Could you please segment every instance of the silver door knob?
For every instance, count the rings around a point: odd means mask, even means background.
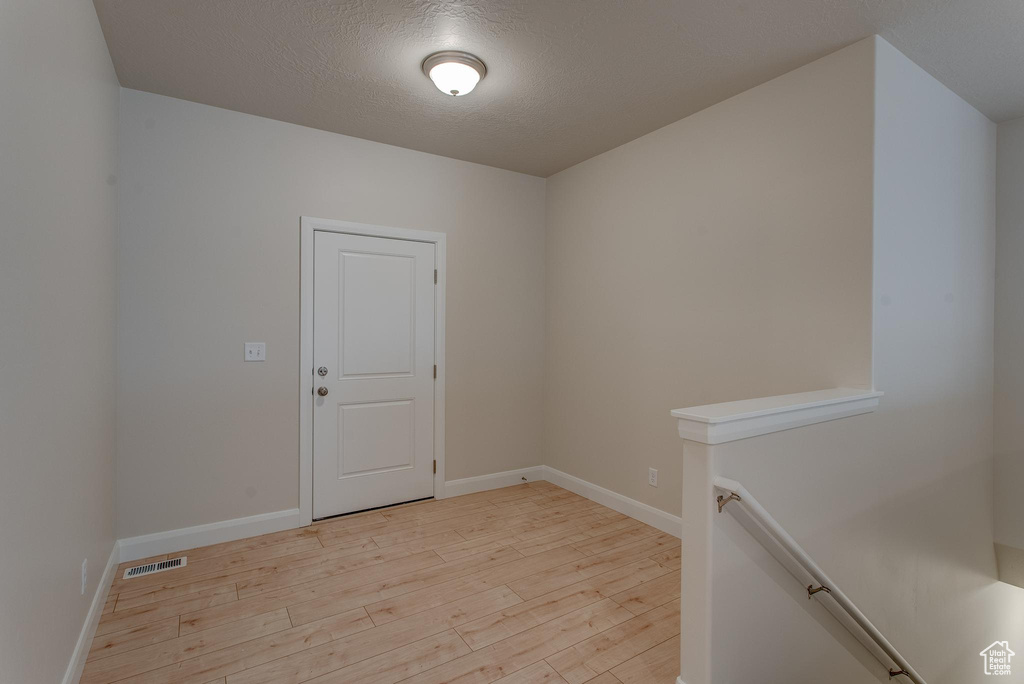
[[[323,397],[328,395],[328,388],[322,386],[318,388],[317,393],[319,396]]]

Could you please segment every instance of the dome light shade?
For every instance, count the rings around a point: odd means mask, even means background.
[[[486,73],[486,68],[482,61],[468,53],[457,51],[443,51],[428,56],[424,61],[422,67],[423,72],[431,79],[439,90],[447,95],[462,96],[471,92]]]

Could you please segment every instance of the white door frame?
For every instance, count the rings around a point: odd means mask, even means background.
[[[308,526],[312,523],[313,459],[313,411],[314,363],[313,352],[314,232],[319,231],[432,243],[435,245],[435,262],[437,270],[437,284],[435,288],[435,358],[437,366],[437,376],[434,386],[434,455],[437,465],[433,486],[435,498],[444,498],[445,468],[445,434],[445,296],[446,274],[446,237],[444,233],[381,226],[302,216],[300,220],[300,387],[299,496],[300,526]]]

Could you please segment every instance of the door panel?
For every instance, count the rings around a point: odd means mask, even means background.
[[[338,477],[346,477],[401,468],[415,468],[415,422],[414,399],[406,400],[343,405],[339,406],[339,454]]]
[[[435,248],[433,244],[317,231],[314,236],[314,367],[326,369],[324,376],[314,371],[314,386],[326,390],[326,396],[314,395],[313,518],[318,518],[433,496],[434,288]]]
[[[342,344],[342,375],[347,377],[360,375],[407,374],[414,372],[416,342],[415,337],[415,259],[409,256],[351,253],[340,252],[343,298],[339,319]]]

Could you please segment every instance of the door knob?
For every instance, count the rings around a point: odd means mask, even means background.
[[[317,393],[319,396],[323,397],[328,395],[328,390],[326,387],[322,386],[318,388]]]

